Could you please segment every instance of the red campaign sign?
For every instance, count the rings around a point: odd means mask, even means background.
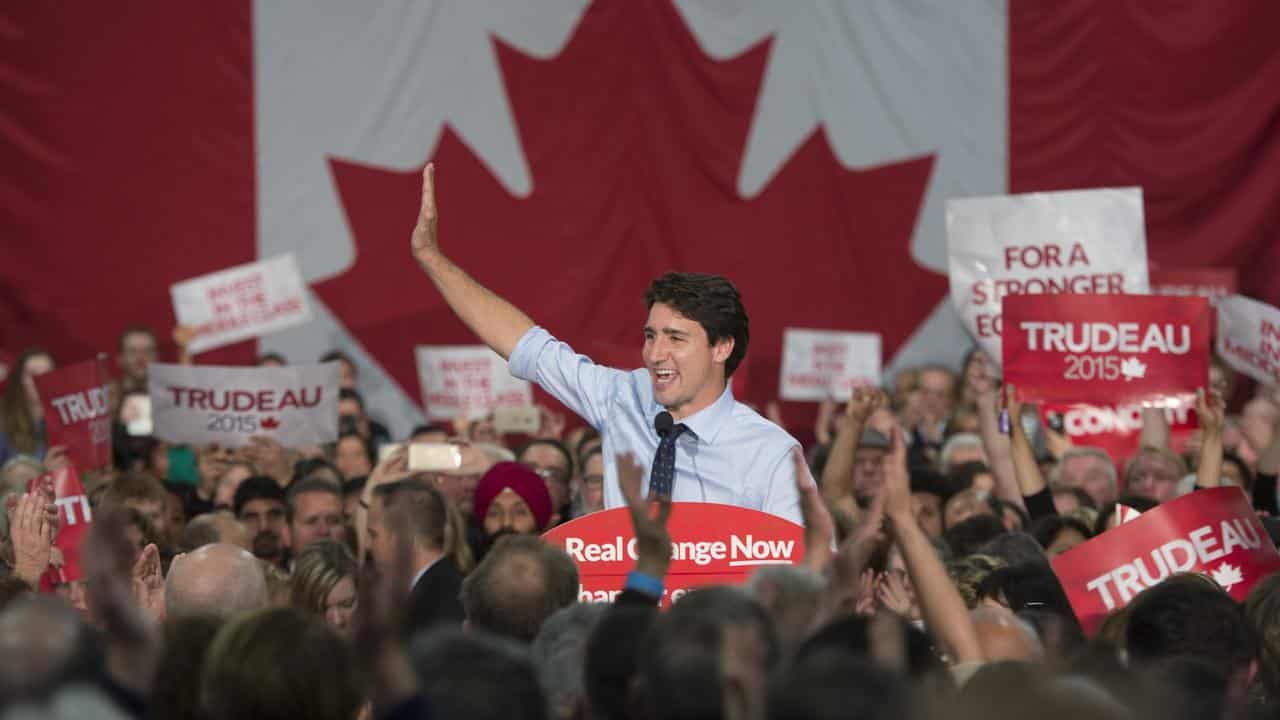
[[[1075,446],[1091,446],[1106,450],[1120,467],[1137,451],[1142,425],[1142,404],[1114,405],[1093,405],[1078,403],[1048,403],[1041,406],[1042,422],[1050,425],[1050,414],[1061,419],[1062,431]],[[1170,446],[1176,452],[1183,452],[1190,438],[1198,427],[1198,419],[1194,408],[1186,405],[1163,409],[1170,432]]]
[[[1165,269],[1149,268],[1150,293],[1154,295],[1189,296],[1198,296],[1208,298],[1211,304],[1215,305],[1218,298],[1237,293],[1238,287],[1237,271],[1233,268],[1171,268]]]
[[[109,377],[105,367],[104,355],[98,358],[55,370],[34,378],[44,409],[48,446],[65,446],[69,457],[78,467],[97,468],[112,465],[112,426]]]
[[[1165,503],[1058,556],[1050,561],[1086,633],[1093,634],[1109,613],[1128,604],[1138,593],[1175,573],[1196,572],[1210,576],[1237,601],[1243,601],[1255,582],[1280,569],[1280,556],[1241,488],[1222,487],[1193,492]]]
[[[1198,297],[1079,295],[1014,295],[1004,299],[1003,363],[1006,380],[1016,386],[1021,400],[1034,403],[1055,402],[1105,404],[1154,404],[1165,406],[1193,404],[1196,389],[1207,385],[1212,317],[1207,299]]]
[[[767,513],[731,505],[683,502],[673,504],[667,527],[673,543],[672,561],[664,583],[663,607],[667,607],[691,589],[710,584],[741,584],[759,566],[799,563],[804,553],[803,526]],[[624,588],[626,575],[635,567],[636,548],[629,512],[626,508],[615,508],[585,516],[559,526],[543,535],[544,540],[562,549],[574,560],[579,572],[579,600],[585,602],[610,602]]]
[[[52,473],[48,473],[28,482],[28,492],[51,478],[55,495],[55,503],[58,509],[59,523],[55,544],[63,556],[63,566],[59,569],[51,566],[41,580],[41,590],[51,591],[54,585],[80,580],[83,576],[80,559],[80,549],[83,538],[87,536],[93,517],[92,509],[74,465],[68,465]]]

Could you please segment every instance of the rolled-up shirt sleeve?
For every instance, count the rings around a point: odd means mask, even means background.
[[[514,377],[534,382],[598,430],[603,430],[610,408],[622,383],[626,382],[627,372],[598,365],[585,356],[577,353],[567,344],[558,340],[541,327],[533,327],[522,336],[509,358],[509,370]]]

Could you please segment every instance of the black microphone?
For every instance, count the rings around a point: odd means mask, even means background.
[[[672,415],[666,411],[662,411],[655,417],[654,424],[655,429],[661,438],[665,438],[671,431],[674,425],[674,421]]]

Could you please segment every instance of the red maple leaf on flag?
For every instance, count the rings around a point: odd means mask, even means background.
[[[591,6],[564,52],[548,60],[536,60],[494,40],[533,183],[530,197],[512,197],[451,130],[444,131],[434,154],[442,249],[464,269],[596,362],[638,368],[644,316],[641,295],[651,278],[672,269],[718,273],[731,279],[741,291],[751,320],[751,399],[775,397],[782,332],[788,326],[881,332],[887,359],[927,316],[947,290],[945,277],[916,265],[909,245],[934,159],[926,155],[863,171],[845,170],[819,131],[794,154],[756,198],[744,199],[736,194],[736,181],[769,47],[767,42],[728,62],[708,59],[669,3],[610,3]],[[413,261],[408,245],[420,198],[420,173],[394,171],[332,159],[331,167],[356,245],[356,262],[349,270],[314,287],[348,329],[415,401],[421,397],[413,353],[414,345],[476,343]]]

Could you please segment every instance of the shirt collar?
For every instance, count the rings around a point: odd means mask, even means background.
[[[699,440],[708,444],[713,444],[720,430],[725,424],[732,413],[736,403],[730,386],[727,382],[725,389],[718,399],[709,406],[678,422],[684,424]],[[655,414],[663,409],[658,407]]]

